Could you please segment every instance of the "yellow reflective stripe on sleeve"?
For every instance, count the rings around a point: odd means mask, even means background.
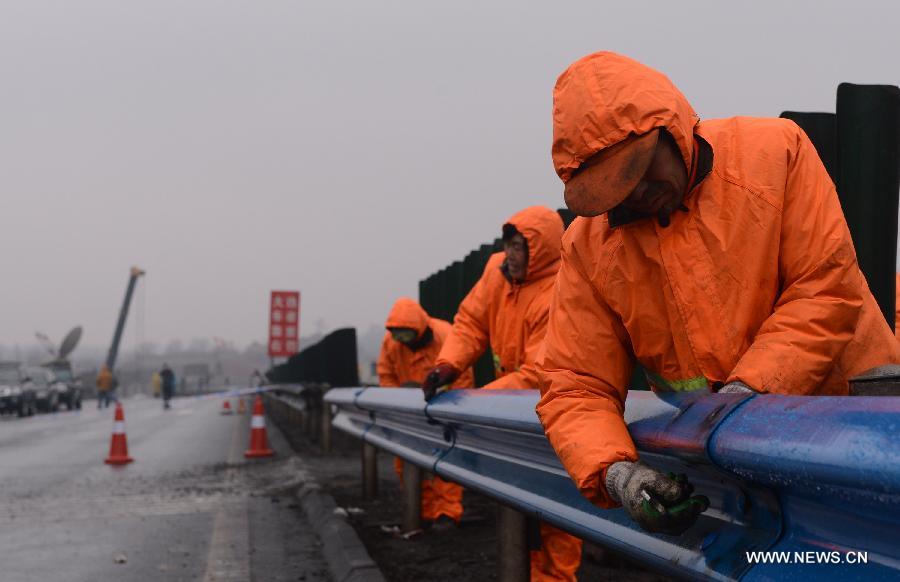
[[[706,378],[702,376],[683,380],[670,381],[670,383],[676,391],[692,391],[704,389],[708,389],[708,382]]]
[[[645,369],[645,374],[649,383],[654,390],[664,391],[687,392],[699,390],[708,389],[709,385],[708,380],[702,376],[686,379],[668,380],[657,374],[649,370]]]

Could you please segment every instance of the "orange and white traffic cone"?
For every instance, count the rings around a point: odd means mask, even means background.
[[[114,426],[111,441],[109,454],[105,461],[106,464],[117,465],[123,465],[134,461],[128,454],[127,439],[124,424],[124,412],[121,403],[117,403],[115,411]]]
[[[249,458],[273,456],[274,452],[269,447],[267,439],[267,434],[265,426],[264,409],[261,397],[258,394],[254,402],[253,413],[251,421],[251,433],[249,449],[245,453],[245,457]]]
[[[230,400],[226,398],[223,403],[223,407],[221,411],[222,416],[223,415],[231,415],[233,412],[231,408]]]
[[[239,397],[238,400],[237,414],[244,414],[246,410],[245,402],[243,397]]]

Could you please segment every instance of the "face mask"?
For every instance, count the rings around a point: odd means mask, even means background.
[[[413,342],[416,338],[417,334],[414,330],[406,328],[395,328],[389,330],[394,340],[406,344]]]

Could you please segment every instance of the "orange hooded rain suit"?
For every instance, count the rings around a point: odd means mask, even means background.
[[[462,302],[454,319],[453,329],[437,359],[437,364],[449,364],[458,369],[464,369],[472,365],[488,346],[492,349],[496,379],[484,389],[513,389],[536,388],[538,384],[535,362],[546,333],[548,312],[555,277],[559,267],[560,245],[564,228],[559,214],[547,207],[526,208],[507,220],[526,240],[528,248],[528,261],[525,279],[522,283],[512,283],[502,269],[506,253],[495,253],[489,260],[480,279]],[[581,559],[581,540],[541,522],[542,548],[531,552],[531,581],[553,580],[573,581]]]
[[[96,385],[98,392],[108,392],[112,389],[113,383],[113,376],[109,368],[105,364],[101,369],[96,379]]]
[[[386,321],[386,328],[408,328],[416,331],[419,344],[410,347],[393,339],[389,331],[384,336],[377,368],[380,385],[384,387],[399,387],[408,383],[421,384],[434,364],[435,360],[452,326],[446,321],[430,317],[418,303],[409,298],[400,298],[395,303]],[[463,512],[462,500],[463,490],[461,486],[435,477],[422,480],[422,501],[421,514],[423,519],[436,520],[443,514],[458,522]],[[455,383],[453,387],[470,387],[474,385],[472,369],[467,369]],[[395,469],[402,484],[403,461],[395,457]]]
[[[607,466],[617,461],[634,461],[639,457],[623,420],[623,407],[634,359],[648,370],[648,381],[655,390],[714,390],[726,383],[739,380],[757,392],[847,395],[849,377],[879,365],[900,362],[900,345],[892,336],[858,266],[850,235],[832,182],[809,139],[791,120],[742,117],[701,122],[685,98],[665,76],[635,61],[607,52],[582,58],[559,77],[554,94],[553,164],[564,181],[591,155],[630,136],[663,127],[672,135],[692,178],[684,203],[687,211],[674,213],[667,229],[648,218],[627,217],[621,206],[594,218],[576,218],[563,240],[562,263],[551,309],[545,352],[539,362],[542,396],[536,409],[553,447],[584,496],[603,507],[614,506],[603,484]]]

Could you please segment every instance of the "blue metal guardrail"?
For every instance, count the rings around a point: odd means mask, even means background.
[[[330,390],[324,399],[338,410],[332,425],[426,469],[579,536],[614,549],[651,568],[682,578],[722,580],[900,580],[900,397],[793,397],[769,395],[656,394],[636,391],[629,393],[624,416],[643,460],[657,468],[687,473],[697,492],[709,496],[712,506],[689,531],[677,537],[649,534],[639,529],[622,510],[601,510],[580,495],[546,439],[534,410],[540,395],[534,390],[457,390],[442,395],[426,405],[418,389],[346,388]],[[791,563],[750,563],[746,552],[786,552]],[[846,552],[866,552],[866,563],[849,563]],[[797,563],[800,559],[827,563]]]

